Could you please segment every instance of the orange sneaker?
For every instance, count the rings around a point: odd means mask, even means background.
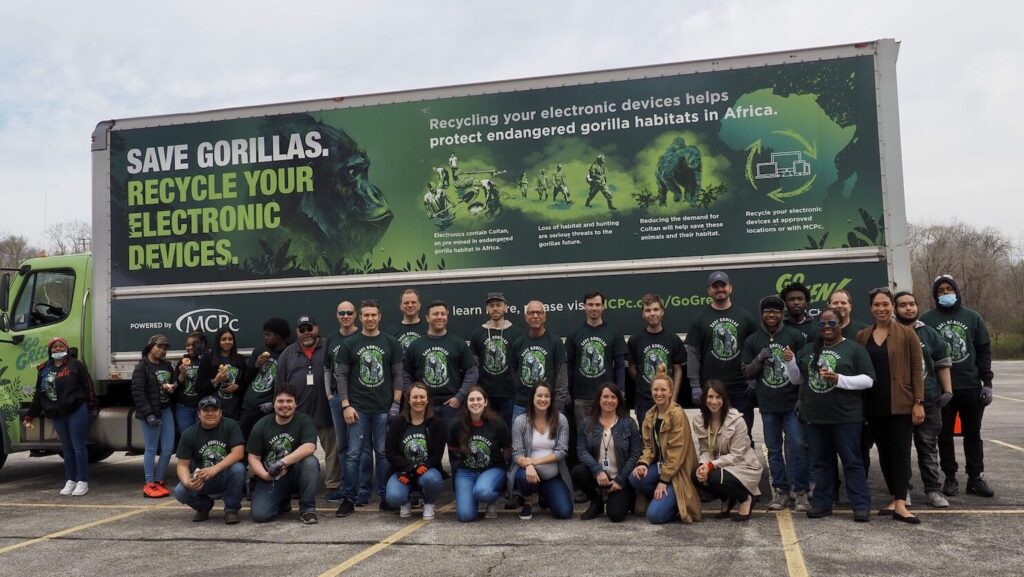
[[[155,483],[159,494],[158,497],[162,498],[164,497],[168,497],[171,495],[171,491],[168,489],[165,481],[159,481]]]
[[[150,498],[159,498],[167,495],[161,494],[160,486],[153,482],[150,482],[145,484],[143,492],[145,497]]]

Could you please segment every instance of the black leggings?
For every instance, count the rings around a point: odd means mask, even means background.
[[[708,474],[707,485],[698,480],[695,469],[691,476],[694,485],[707,491],[716,497],[723,501],[731,499],[737,504],[745,502],[751,494],[743,484],[732,474],[724,469],[714,469]]]
[[[879,453],[879,463],[886,485],[888,493],[896,499],[902,500],[906,498],[909,487],[911,470],[911,447],[914,426],[911,415],[892,415],[890,416],[869,416],[868,425]]]
[[[624,520],[632,507],[635,500],[635,493],[631,484],[627,483],[621,490],[607,493],[606,504],[606,513],[611,522],[620,522]],[[600,489],[594,476],[584,464],[577,464],[571,471],[574,488],[581,490],[593,502],[601,502],[602,498]]]

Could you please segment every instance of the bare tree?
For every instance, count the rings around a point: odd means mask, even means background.
[[[82,221],[74,220],[73,221],[55,224],[46,229],[45,233],[50,245],[50,255],[61,255],[87,253],[91,250],[91,225]]]
[[[21,264],[21,262],[29,258],[39,256],[42,252],[39,248],[31,246],[26,237],[11,234],[0,237],[0,268],[15,268]]]

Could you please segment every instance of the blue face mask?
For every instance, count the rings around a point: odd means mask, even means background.
[[[67,355],[68,353],[65,351],[61,352],[56,352],[51,354],[51,358],[54,360],[60,360],[64,359]]]
[[[954,293],[948,293],[938,297],[938,305],[945,307],[951,307],[955,305],[957,301],[957,295]]]

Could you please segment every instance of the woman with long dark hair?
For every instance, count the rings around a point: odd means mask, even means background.
[[[411,517],[410,492],[415,490],[422,494],[424,503],[423,518],[429,520],[435,517],[435,502],[443,487],[443,473],[442,462],[446,441],[443,421],[435,417],[429,399],[429,390],[425,384],[417,382],[412,384],[406,392],[404,402],[397,418],[393,419],[389,427],[385,443],[385,452],[391,468],[386,488],[386,499],[390,505],[399,509],[400,517],[405,518]]]
[[[175,423],[178,433],[183,432],[197,422],[197,414],[199,399],[198,376],[199,362],[206,352],[207,345],[206,336],[203,332],[197,331],[187,335],[185,347],[185,354],[176,366],[174,372],[174,387],[173,396]]]
[[[870,388],[865,395],[865,408],[869,431],[878,449],[880,465],[891,500],[878,514],[911,524],[920,524],[920,519],[908,512],[906,500],[909,488],[911,465],[910,458],[914,427],[924,422],[924,381],[922,348],[920,340],[913,329],[894,320],[895,299],[890,289],[882,287],[871,291],[869,295],[871,312],[874,318],[873,325],[856,333],[856,340],[866,348],[876,374],[876,385]]]
[[[246,359],[237,352],[237,341],[235,332],[224,325],[216,332],[213,349],[201,360],[197,379],[200,390],[200,396],[215,395],[220,398],[224,416],[236,420],[240,420],[241,403],[251,378]]]
[[[162,498],[171,495],[165,483],[165,473],[174,449],[175,428],[173,413],[171,409],[171,396],[174,390],[172,365],[165,359],[169,343],[164,335],[158,334],[151,337],[142,352],[142,358],[133,371],[131,391],[135,406],[135,417],[141,421],[144,441],[144,471],[145,477],[144,496],[151,498]],[[153,463],[159,450],[159,461]]]
[[[452,422],[448,440],[448,448],[454,472],[454,487],[457,517],[462,523],[476,520],[480,501],[486,504],[485,518],[497,517],[496,501],[503,492],[506,479],[506,466],[511,450],[511,443],[508,429],[503,420],[490,409],[485,391],[478,384],[470,388],[461,411],[461,417]]]
[[[806,513],[809,518],[819,518],[831,515],[836,496],[836,481],[833,467],[837,455],[842,462],[848,497],[856,522],[867,522],[870,518],[870,495],[860,451],[861,435],[864,417],[862,390],[871,388],[874,380],[874,371],[868,352],[854,341],[844,338],[839,327],[840,317],[836,311],[830,308],[819,313],[817,338],[795,354],[788,348],[783,352],[790,382],[801,386],[797,406],[799,415],[806,423],[816,483],[812,498],[812,507]]]
[[[574,486],[584,492],[590,500],[589,508],[581,516],[582,521],[593,519],[606,512],[611,522],[620,522],[626,518],[635,501],[635,491],[629,482],[629,478],[642,451],[643,443],[638,426],[628,413],[624,401],[617,387],[606,383],[599,388],[591,412],[579,427],[577,453],[580,462],[571,470]]]
[[[509,472],[509,482],[516,493],[524,496],[524,503],[519,516],[522,520],[532,519],[532,496],[540,492],[546,499],[553,517],[559,519],[568,519],[573,512],[572,482],[569,470],[565,461],[569,447],[569,427],[567,418],[552,407],[552,388],[544,380],[534,386],[526,413],[518,416],[513,422],[512,435],[512,465]]]
[[[700,464],[693,473],[693,479],[724,503],[718,518],[728,518],[734,505],[739,505],[739,512],[731,515],[734,521],[749,521],[755,496],[760,495],[759,486],[763,468],[752,446],[742,414],[731,407],[726,386],[719,380],[709,380],[702,396],[699,415],[694,418],[693,425],[698,440]]]

